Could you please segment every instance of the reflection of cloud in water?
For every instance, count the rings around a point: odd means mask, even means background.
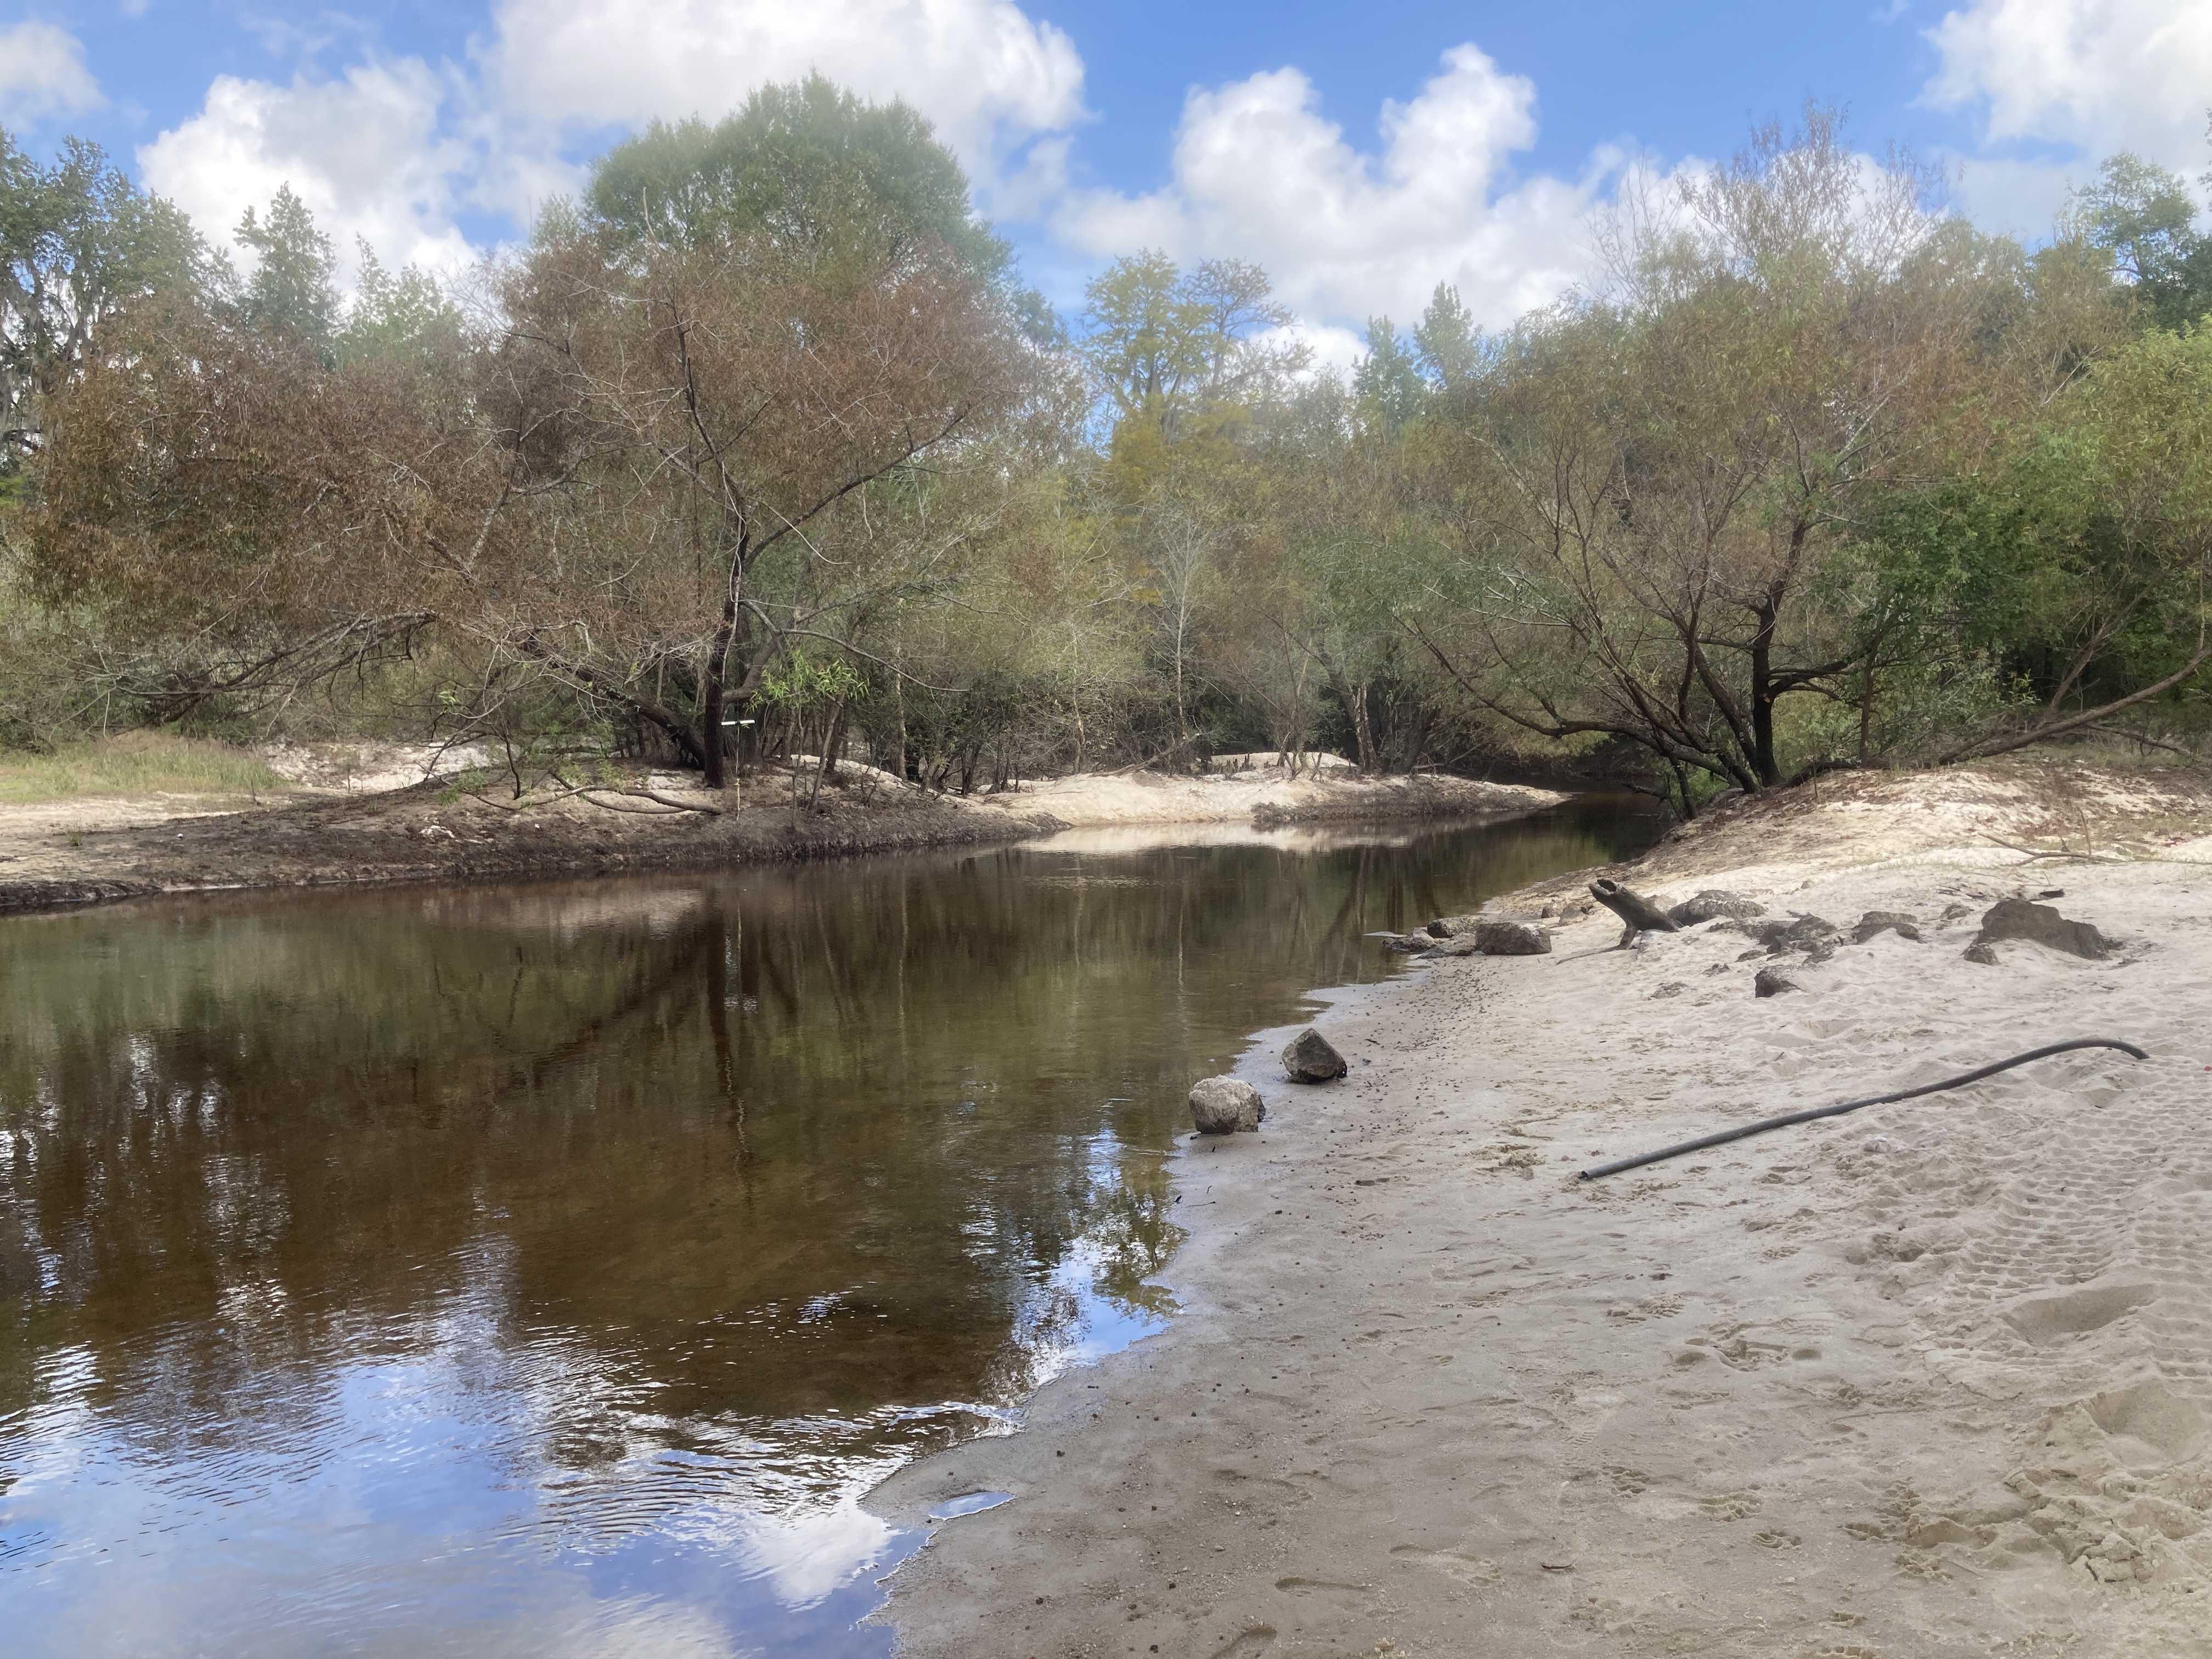
[[[446,925],[492,926],[520,933],[547,933],[566,939],[595,929],[644,926],[649,935],[664,938],[697,916],[705,905],[705,895],[697,890],[668,884],[617,881],[587,884],[580,882],[544,883],[519,887],[422,889],[418,901],[424,921]]]
[[[860,1508],[856,1495],[825,1511],[771,1517],[747,1515],[740,1523],[748,1576],[768,1580],[781,1603],[794,1608],[813,1607],[852,1578],[863,1565],[883,1562],[895,1553],[898,1529]],[[870,1473],[867,1486],[892,1472],[895,1463]]]

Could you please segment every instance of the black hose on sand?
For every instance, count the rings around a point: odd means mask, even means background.
[[[2031,1061],[2073,1050],[2103,1048],[2122,1051],[2140,1060],[2150,1056],[2134,1044],[2115,1039],[2082,1038],[2047,1045],[1944,1080],[1899,1091],[1778,1116],[1580,1171],[1578,1179],[1593,1180],[1788,1126],[1848,1113],[1867,1107],[1903,1101],[1961,1086]]]

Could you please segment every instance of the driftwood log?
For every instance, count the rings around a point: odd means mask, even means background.
[[[1601,878],[1589,884],[1591,895],[1621,918],[1626,927],[1619,947],[1627,947],[1644,931],[1680,932],[1679,926],[1666,912],[1645,898],[1610,878]]]

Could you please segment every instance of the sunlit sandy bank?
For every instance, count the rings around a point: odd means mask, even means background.
[[[1762,956],[1741,933],[1706,926],[1620,951],[1607,915],[1565,926],[1549,957],[1441,962],[1340,1002],[1319,1022],[1354,1063],[1346,1083],[1304,1091],[1279,1082],[1268,1033],[1241,1067],[1270,1103],[1263,1133],[1189,1146],[1176,1212],[1192,1234],[1167,1274],[1183,1310],[1165,1334],[1038,1395],[1025,1434],[968,1446],[895,1477],[874,1501],[900,1520],[966,1490],[1004,1490],[1014,1501],[940,1526],[932,1547],[896,1577],[888,1615],[911,1655],[1792,1654],[2212,1654],[2212,791],[2195,775],[2021,765],[1930,775],[1832,781],[1673,838],[1625,878],[1668,902],[1715,886],[1843,925],[1875,908],[1911,913],[1923,939],[1886,932],[1818,962]],[[1958,1091],[1754,1139],[1599,1183],[1577,1182],[1577,1169],[1753,1117],[1897,1087],[2073,1035],[2126,1037],[2154,1056],[2066,1055]],[[2058,890],[2051,903],[2118,942],[2102,962],[2007,942],[1984,966],[1963,953],[1996,898]],[[1753,974],[1779,963],[1801,989],[1755,1000]]]

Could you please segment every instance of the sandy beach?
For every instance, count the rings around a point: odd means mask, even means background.
[[[1433,775],[1370,778],[1327,756],[1320,775],[1262,763],[1208,776],[1123,772],[1036,781],[1000,793],[941,796],[854,762],[817,789],[813,761],[755,775],[726,794],[702,791],[690,775],[653,772],[603,778],[589,791],[539,787],[519,799],[504,781],[464,769],[468,754],[422,749],[329,756],[271,755],[297,791],[248,799],[167,793],[96,794],[0,805],[0,914],[169,893],[423,881],[468,882],[703,868],[1023,841],[1071,830],[1100,838],[1097,851],[1164,824],[1204,824],[1231,840],[1285,833],[1297,827],[1509,815],[1565,800],[1554,791]]]
[[[1190,1234],[1165,1276],[1182,1310],[1165,1334],[1051,1384],[1030,1403],[1024,1432],[969,1443],[894,1476],[872,1504],[897,1521],[980,1490],[1012,1501],[946,1523],[889,1585],[901,1653],[914,1656],[1781,1655],[2212,1655],[2212,791],[2190,773],[2024,762],[1938,774],[1834,778],[1688,826],[1620,877],[1663,902],[1719,888],[1842,929],[1832,954],[1765,951],[1725,921],[1614,948],[1620,925],[1603,911],[1559,927],[1553,955],[1437,961],[1334,1006],[1316,1024],[1352,1060],[1345,1081],[1303,1088],[1283,1081],[1268,1032],[1239,1067],[1271,1109],[1261,1133],[1184,1143],[1176,1213]],[[1577,1169],[1757,1117],[1912,1085],[2065,1037],[2124,1037],[2153,1056],[2074,1053],[1949,1093],[1790,1129],[1593,1183]],[[2116,942],[2102,961],[2013,940],[1967,961],[1983,915],[2000,898],[2041,895]],[[1872,910],[1909,914],[1921,938],[1852,933]],[[1760,969],[1779,969],[1799,989],[1755,998]],[[1504,906],[1533,915],[1565,883]]]

